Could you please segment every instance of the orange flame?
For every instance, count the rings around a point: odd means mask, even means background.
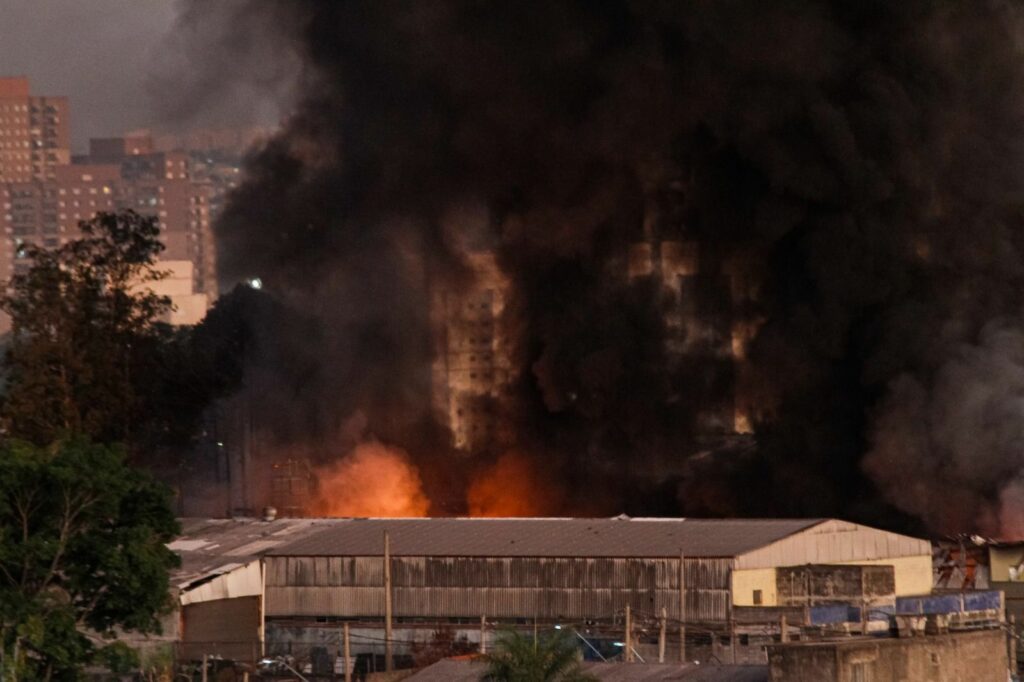
[[[503,455],[491,466],[474,479],[467,492],[468,511],[471,517],[483,517],[541,516],[556,513],[561,504],[561,494],[557,487],[545,479],[534,463],[519,453],[510,452]]]
[[[316,514],[331,517],[420,517],[428,515],[430,503],[423,490],[419,472],[411,463],[406,452],[374,441],[360,444],[346,457],[317,471],[321,491],[313,506]]]

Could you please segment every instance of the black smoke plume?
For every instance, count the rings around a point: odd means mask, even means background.
[[[514,390],[496,406],[513,448],[535,459],[567,490],[565,511],[700,514],[833,514],[907,527],[917,520],[934,530],[1012,531],[1024,508],[1024,375],[1021,228],[1024,69],[1022,9],[1003,0],[814,2],[547,0],[543,2],[234,0],[229,15],[256,15],[270,21],[217,22],[226,12],[210,13],[209,36],[225,51],[213,61],[230,64],[232,47],[261,40],[241,33],[258,26],[303,63],[298,100],[281,133],[250,160],[247,177],[217,227],[223,283],[258,276],[299,322],[264,321],[261,334],[290,352],[257,368],[265,376],[266,422],[284,441],[328,442],[359,414],[366,433],[405,448],[419,464],[433,499],[459,499],[466,464],[446,451],[447,437],[431,410],[432,289],[468,287],[467,242],[493,248],[511,289],[503,325],[516,345]],[[677,295],[650,276],[627,277],[631,247],[651,238],[699,245],[700,278]],[[726,362],[673,324],[679,310],[753,330],[743,362]],[[757,447],[707,445],[700,416],[728,405],[732,391],[751,409]],[[193,22],[209,3],[193,0],[186,14]],[[467,211],[483,219],[460,223]]]

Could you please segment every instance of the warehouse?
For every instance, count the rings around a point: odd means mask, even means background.
[[[175,609],[163,618],[161,635],[147,637],[125,636],[124,640],[145,653],[163,647],[173,647],[175,657],[180,660],[198,660],[204,655],[220,656],[234,660],[253,662],[261,656],[264,637],[263,573],[262,552],[299,539],[333,521],[318,519],[287,519],[273,520],[249,519],[182,519],[182,536],[168,545],[181,558],[181,564],[171,575],[172,598]]]
[[[394,654],[414,657],[416,647],[442,631],[472,649],[502,626],[538,627],[575,626],[595,639],[619,640],[627,605],[630,611],[642,656],[657,650],[659,618],[663,615],[671,632],[666,660],[678,660],[685,622],[688,658],[730,658],[739,662],[764,663],[764,647],[749,641],[754,658],[744,659],[742,627],[756,621],[763,607],[793,608],[794,603],[828,603],[830,592],[836,601],[856,601],[861,584],[888,599],[931,592],[931,548],[926,541],[837,520],[761,520],[633,519],[625,516],[599,519],[489,519],[477,518],[372,519],[184,520],[185,534],[171,545],[185,560],[175,579],[179,612],[167,634],[179,639],[179,657],[191,660],[210,655],[251,662],[261,656],[325,660],[341,655],[341,623],[349,623],[353,650],[367,666],[379,665],[384,655],[385,575],[390,573]],[[792,591],[794,576],[807,576],[807,592]],[[386,535],[390,561],[384,561]]]
[[[929,542],[832,519],[800,520],[613,519],[357,519],[331,524],[301,540],[273,549],[266,556],[266,618],[377,619],[384,617],[384,533],[390,541],[393,616],[399,621],[489,618],[528,622],[609,618],[629,606],[636,613],[659,614],[664,607],[668,619],[698,623],[727,621],[734,606],[774,606],[778,600],[776,568],[809,564],[852,564],[893,566],[895,595],[925,594],[931,591],[931,551]]]

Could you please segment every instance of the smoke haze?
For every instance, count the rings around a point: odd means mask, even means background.
[[[552,513],[831,514],[907,528],[920,521],[935,531],[1020,532],[1024,510],[1021,473],[1022,324],[1022,14],[1018,5],[997,0],[950,2],[569,2],[241,1],[211,4],[195,0],[182,5],[183,21],[208,36],[182,92],[202,103],[230,76],[218,68],[260,46],[299,64],[294,112],[281,133],[256,155],[217,229],[224,286],[258,275],[277,302],[261,320],[264,349],[250,360],[267,397],[261,423],[283,442],[300,440],[339,453],[347,419],[364,414],[366,434],[407,451],[435,511],[465,511],[467,483],[502,469],[501,454],[512,449],[559,487]],[[431,289],[465,287],[473,280],[467,250],[491,248],[511,288],[502,327],[512,341],[517,380],[498,406],[508,445],[477,461],[458,460],[431,406]],[[648,276],[627,277],[630,248],[653,230],[659,239],[698,244],[701,276],[728,277],[732,292],[730,323],[750,336],[737,363],[672,353],[673,311],[687,303]],[[709,452],[700,440],[700,416],[717,408],[727,385],[741,385],[758,448]]]

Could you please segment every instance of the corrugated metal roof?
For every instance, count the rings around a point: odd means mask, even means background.
[[[633,664],[587,662],[582,664],[583,670],[598,679],[610,682],[664,682],[682,680],[686,682],[769,682],[768,667],[763,665],[718,665],[637,663]],[[405,679],[409,682],[478,682],[486,669],[484,663],[462,660],[442,660]]]
[[[210,577],[222,574],[245,564],[263,554],[268,549],[286,544],[315,531],[334,520],[310,519],[283,519],[270,522],[252,518],[219,519],[181,518],[182,533],[176,540],[168,544],[169,548],[177,553],[181,559],[181,567],[172,571],[171,584],[181,589]]]
[[[383,551],[383,532],[389,532],[393,556],[583,557],[678,557],[681,552],[690,557],[734,557],[822,523],[820,519],[779,520],[633,519],[618,517],[593,519],[511,518],[502,519],[458,518],[397,519],[354,519],[333,524],[305,538],[270,550],[267,554],[287,556],[380,556]]]

